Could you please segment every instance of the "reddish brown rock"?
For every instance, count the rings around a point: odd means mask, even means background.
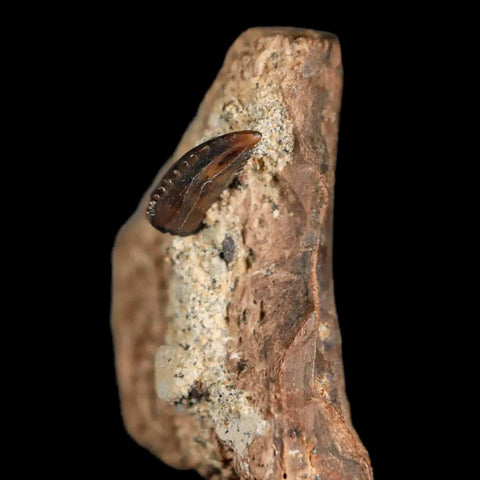
[[[334,304],[331,265],[331,245],[334,174],[342,79],[340,49],[336,37],[326,33],[286,28],[257,28],[243,33],[228,52],[225,63],[176,151],[174,159],[209,138],[237,130],[257,130],[264,136],[237,180],[207,212],[205,229],[185,238],[155,231],[145,218],[149,189],[135,214],[119,233],[114,253],[113,313],[112,319],[122,410],[126,426],[133,438],[174,468],[196,468],[205,478],[363,480],[373,478],[368,456],[351,424],[348,403],[345,395],[339,331]]]

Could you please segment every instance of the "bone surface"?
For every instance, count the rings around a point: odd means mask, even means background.
[[[369,456],[353,428],[345,392],[340,338],[333,293],[332,268],[332,222],[334,176],[342,83],[342,65],[338,39],[333,34],[293,28],[254,28],[243,33],[232,46],[219,73],[172,158],[178,158],[204,141],[230,132],[249,130],[261,132],[262,138],[235,181],[206,212],[203,229],[187,237],[161,233],[149,224],[144,214],[154,186],[158,184],[162,171],[153,181],[132,218],[121,228],[114,247],[112,320],[118,381],[124,422],[131,436],[167,464],[180,469],[196,469],[205,479],[252,479],[372,480]]]

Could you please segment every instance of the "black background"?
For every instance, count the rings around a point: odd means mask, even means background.
[[[428,42],[412,13],[345,8],[334,12],[320,6],[317,12],[301,4],[287,14],[251,6],[225,6],[194,12],[186,5],[183,13],[112,9],[69,12],[58,29],[43,32],[51,41],[50,61],[56,72],[49,88],[55,92],[59,125],[64,147],[67,205],[58,206],[76,215],[62,215],[57,224],[75,244],[75,255],[69,266],[69,276],[77,276],[72,298],[74,327],[65,348],[71,357],[68,362],[56,362],[54,368],[62,392],[56,400],[56,413],[65,419],[65,429],[58,435],[54,448],[65,450],[69,468],[87,473],[162,478],[199,478],[195,472],[178,472],[167,467],[130,439],[123,428],[117,395],[109,321],[110,309],[110,256],[116,232],[130,216],[161,165],[171,155],[222,64],[227,49],[242,31],[252,26],[296,26],[332,32],[340,38],[344,68],[344,89],[341,115],[335,195],[334,262],[335,293],[342,336],[346,384],[354,426],[370,454],[376,479],[385,479],[408,472],[409,464],[421,447],[422,423],[416,423],[407,448],[400,440],[409,428],[407,419],[414,399],[406,394],[413,382],[421,382],[425,372],[416,364],[417,341],[411,327],[424,313],[414,306],[421,294],[421,267],[412,264],[412,242],[418,250],[424,248],[414,218],[422,209],[414,165],[419,153],[414,140],[422,135],[421,112],[414,104],[428,87],[422,74],[429,51]],[[415,399],[415,409],[421,409],[422,399]],[[74,367],[75,386],[70,381]]]

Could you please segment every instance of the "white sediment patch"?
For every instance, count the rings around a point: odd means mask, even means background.
[[[237,258],[248,254],[242,250],[240,238],[240,227],[235,220],[231,222],[218,222],[197,236],[175,237],[170,253],[174,274],[170,287],[171,299],[169,306],[170,323],[167,332],[164,345],[159,348],[156,358],[156,389],[158,397],[171,403],[188,401],[193,387],[208,393],[208,398],[199,399],[189,406],[193,413],[207,416],[213,421],[217,435],[241,454],[245,454],[254,436],[263,432],[266,424],[247,399],[244,393],[234,387],[226,367],[226,347],[229,333],[226,321],[227,309],[235,279],[245,262],[237,261],[232,268],[219,256],[226,233],[235,240]],[[211,220],[223,210],[217,208],[211,215]]]

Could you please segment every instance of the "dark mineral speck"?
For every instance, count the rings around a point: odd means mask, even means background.
[[[239,374],[244,371],[247,367],[248,363],[248,361],[244,359],[242,359],[238,362],[237,363],[237,369]]]
[[[235,243],[232,237],[227,234],[222,242],[222,251],[220,255],[220,257],[224,259],[227,263],[231,262],[234,259],[236,247]]]
[[[209,397],[209,393],[207,388],[204,387],[201,381],[197,380],[192,384],[188,392],[188,399],[190,400],[194,400],[199,401],[203,399],[207,400],[208,402]]]

